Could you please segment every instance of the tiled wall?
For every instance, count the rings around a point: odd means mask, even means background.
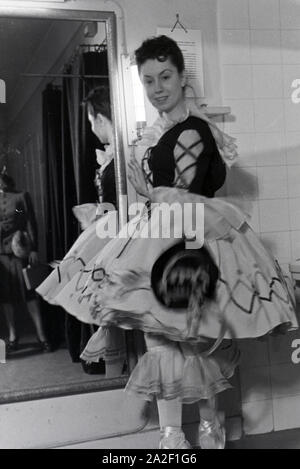
[[[225,130],[237,138],[240,152],[240,159],[236,167],[232,168],[228,180],[227,191],[252,202],[252,224],[266,246],[271,249],[283,267],[287,268],[291,259],[300,258],[300,104],[293,104],[291,100],[293,79],[300,78],[300,0],[219,0],[219,25],[223,104],[231,106],[233,116],[225,123]],[[300,332],[294,332],[282,338],[270,339],[265,342],[248,340],[242,343],[243,359],[240,369],[244,422],[245,433],[258,433],[300,426],[300,366],[291,362],[292,339],[300,337]]]

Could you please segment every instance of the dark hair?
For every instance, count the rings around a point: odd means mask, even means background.
[[[15,183],[12,177],[5,173],[0,173],[0,180],[2,180],[5,186],[6,190],[13,190],[15,187]]]
[[[206,248],[196,249],[184,249],[184,243],[172,247],[165,252],[158,258],[153,267],[151,277],[151,282],[154,293],[160,303],[170,308],[182,308],[201,307],[206,298],[213,298],[215,293],[217,283],[219,276],[219,270]]]
[[[179,73],[183,72],[185,68],[183,55],[177,43],[172,39],[164,35],[151,38],[144,41],[140,47],[135,51],[135,57],[138,68],[139,71],[140,68],[147,60],[152,59],[156,59],[159,61],[164,62],[169,58],[172,63],[177,69]]]
[[[92,113],[95,117],[98,113],[111,120],[112,119],[111,114],[110,95],[108,87],[103,85],[93,89],[89,92],[87,96],[84,100],[84,103]]]

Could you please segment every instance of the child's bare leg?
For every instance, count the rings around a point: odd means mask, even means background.
[[[225,432],[221,422],[219,422],[219,419],[217,407],[217,397],[214,396],[208,399],[198,401],[200,418],[199,431],[199,443],[202,449],[222,449],[225,445]],[[186,343],[181,343],[180,346],[183,354],[186,359],[189,357],[201,357],[202,364],[204,364],[205,360],[209,360],[204,353],[209,346],[208,340],[196,346]]]
[[[215,396],[211,398],[211,399],[199,401],[199,410],[200,418],[208,421],[212,421],[215,419],[217,412],[217,397]]]
[[[159,421],[161,430],[169,426],[179,428],[181,428],[182,424],[182,402],[177,398],[168,400],[162,399],[157,399],[157,403],[159,416]]]
[[[158,398],[157,401],[161,433],[160,446],[161,449],[183,449],[190,448],[189,443],[185,440],[185,436],[182,430],[182,401],[178,398],[172,398],[168,399]],[[172,349],[172,355],[174,359],[174,363],[170,363],[170,367],[174,366],[174,370],[176,368],[175,361],[177,354],[182,354],[176,343],[170,341],[160,336],[145,334],[145,339],[148,351],[150,352],[165,353],[164,351],[170,350],[170,346]],[[162,370],[162,380],[164,383],[164,373],[168,374],[168,370]],[[181,373],[180,368],[177,373]]]

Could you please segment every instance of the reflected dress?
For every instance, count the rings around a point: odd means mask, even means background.
[[[72,278],[85,271],[91,259],[98,255],[101,250],[109,240],[99,238],[96,231],[97,223],[110,218],[117,221],[116,200],[115,173],[114,168],[114,158],[108,164],[96,170],[94,182],[97,192],[99,204],[85,204],[74,207],[74,213],[81,223],[90,225],[82,232],[63,259],[59,264],[40,286],[36,290],[38,294],[42,296],[44,300],[54,305],[60,305],[56,298]],[[104,344],[96,360],[92,357],[86,358],[82,360],[88,362],[99,362],[101,358],[107,362],[111,363],[126,360],[126,352],[125,337],[123,331],[114,327],[102,329],[102,332]],[[75,314],[76,318],[85,323],[94,324],[94,321],[87,321]],[[70,312],[69,308],[65,308],[67,312]]]

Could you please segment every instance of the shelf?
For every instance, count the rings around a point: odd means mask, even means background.
[[[229,106],[221,106],[223,105],[217,106],[212,106],[205,104],[206,98],[204,97],[186,96],[187,101],[188,100],[192,100],[192,102],[196,102],[198,108],[199,106],[203,112],[209,116],[222,116],[226,115],[231,114],[231,107]]]
[[[202,108],[207,115],[210,116],[227,115],[231,113],[231,108],[228,106],[208,106]]]

